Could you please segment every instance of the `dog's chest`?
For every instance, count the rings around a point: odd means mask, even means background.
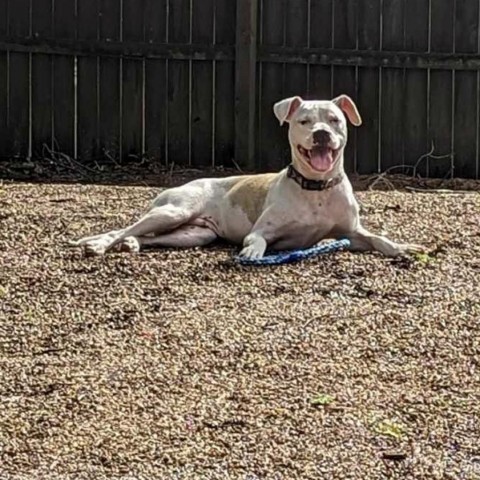
[[[312,196],[309,191],[296,201],[296,206],[292,213],[296,219],[305,224],[305,226],[311,225],[328,224],[335,224],[340,221],[343,221],[346,217],[350,217],[352,212],[352,204],[350,196],[346,194],[343,190],[338,191],[335,190],[331,191],[327,191],[315,192]]]
[[[298,243],[298,239],[303,239],[310,244],[310,238],[314,240],[327,234],[335,226],[335,220],[327,214],[327,211],[324,205],[317,205],[310,208],[306,205],[302,205],[301,207],[288,213],[279,227],[279,234],[280,238],[291,239]]]
[[[354,197],[341,192],[322,192],[309,196],[302,201],[296,202],[294,207],[285,212],[283,225],[279,226],[280,236],[285,248],[290,245],[309,246],[321,240],[333,231],[342,231],[346,232],[351,231],[357,220],[357,209]]]

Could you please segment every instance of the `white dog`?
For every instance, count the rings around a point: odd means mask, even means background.
[[[84,245],[87,253],[101,255],[118,243],[127,251],[138,251],[142,246],[183,247],[203,246],[220,237],[236,244],[243,244],[242,255],[248,258],[261,258],[267,249],[293,249],[313,246],[325,238],[347,237],[351,242],[351,250],[375,250],[389,256],[426,251],[422,246],[396,243],[382,236],[372,234],[361,226],[358,206],[350,183],[344,171],[344,151],[347,141],[347,118],[355,126],[361,125],[361,118],[353,101],[344,94],[330,101],[305,101],[298,96],[282,100],[274,105],[274,112],[281,124],[288,122],[292,161],[291,165],[278,173],[195,180],[179,187],[166,190],[155,199],[146,214],[130,227],[78,240],[75,245]]]

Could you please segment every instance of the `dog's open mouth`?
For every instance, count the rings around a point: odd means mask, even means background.
[[[335,150],[325,145],[320,146],[315,144],[312,149],[308,150],[299,145],[298,147],[298,151],[311,166],[315,170],[322,172],[327,172],[331,170],[337,158],[338,150]]]

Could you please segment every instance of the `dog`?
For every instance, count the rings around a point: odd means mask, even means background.
[[[346,95],[341,95],[330,101],[304,100],[298,96],[284,99],[274,105],[273,111],[282,126],[286,121],[289,125],[288,137],[291,149],[291,164],[278,173],[199,179],[161,193],[154,200],[146,213],[135,223],[125,228],[77,240],[74,245],[83,245],[87,254],[102,255],[117,244],[125,251],[137,252],[143,247],[190,247],[205,246],[219,237],[235,244],[244,244],[239,255],[251,259],[263,258],[267,249],[282,250],[312,247],[326,238],[349,238],[352,251],[377,251],[392,257],[410,253],[422,253],[427,250],[421,245],[396,243],[383,236],[371,233],[361,225],[358,206],[351,184],[344,171],[344,152],[347,141],[347,119],[355,126],[360,126],[362,121],[355,103]]]

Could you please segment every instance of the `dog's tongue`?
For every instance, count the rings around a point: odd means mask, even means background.
[[[329,148],[314,148],[312,149],[310,161],[311,165],[315,170],[322,171],[328,171],[332,167],[333,161],[333,151]]]

